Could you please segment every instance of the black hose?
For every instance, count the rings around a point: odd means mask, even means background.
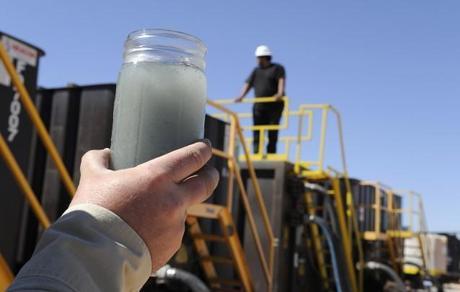
[[[406,291],[405,286],[403,282],[399,276],[393,269],[386,265],[378,262],[372,261],[370,261],[365,263],[365,268],[372,270],[377,270],[377,269],[385,272],[394,280],[397,285],[398,289],[397,291],[402,292]]]
[[[311,214],[308,218],[307,222],[316,224],[322,229],[323,233],[324,234],[331,254],[333,273],[336,284],[337,292],[342,292],[343,290],[342,285],[340,280],[340,276],[335,247],[331,232],[327,224],[324,219],[317,217]]]
[[[171,280],[176,281],[180,281],[188,287],[194,292],[211,292],[208,288],[200,278],[191,273],[184,270],[178,269],[168,265],[161,268],[155,275],[159,280],[167,282]]]

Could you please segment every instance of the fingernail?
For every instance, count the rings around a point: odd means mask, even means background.
[[[205,138],[206,139],[202,139],[201,141],[208,145],[210,147],[212,147],[212,144],[210,140]]]

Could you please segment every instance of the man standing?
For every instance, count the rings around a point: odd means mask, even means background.
[[[256,48],[255,55],[257,57],[258,67],[255,68],[247,79],[242,89],[240,96],[235,99],[236,102],[241,102],[253,86],[256,99],[262,97],[273,97],[277,100],[273,102],[256,102],[253,107],[253,125],[278,125],[283,111],[284,103],[281,98],[285,95],[285,85],[286,75],[284,67],[280,64],[272,63],[272,52],[267,46],[261,45]],[[269,130],[268,137],[267,153],[276,153],[276,148],[278,136],[278,130]],[[260,130],[254,130],[253,148],[255,153],[259,153]]]

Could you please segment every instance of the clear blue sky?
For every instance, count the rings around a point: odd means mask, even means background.
[[[460,139],[459,114],[460,98],[460,1],[456,0],[315,1],[188,1],[87,1],[26,1],[3,1],[0,13],[0,29],[35,44],[45,50],[47,54],[42,60],[39,79],[40,85],[48,87],[61,86],[69,82],[81,84],[115,82],[121,62],[122,44],[129,31],[144,27],[160,27],[184,31],[201,37],[209,47],[207,76],[210,97],[234,97],[254,64],[253,49],[259,44],[267,44],[273,48],[275,60],[285,65],[288,76],[288,93],[295,103],[332,103],[341,110],[344,119],[346,144],[350,173],[356,177],[379,180],[396,188],[413,189],[424,194],[429,227],[433,230],[460,230],[460,195],[459,191]]]

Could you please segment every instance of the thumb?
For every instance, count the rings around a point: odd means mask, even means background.
[[[107,149],[99,150],[91,150],[87,152],[83,155],[80,170],[82,174],[89,171],[96,171],[107,170],[109,166],[110,157],[110,153],[111,153],[110,149],[106,148]]]

